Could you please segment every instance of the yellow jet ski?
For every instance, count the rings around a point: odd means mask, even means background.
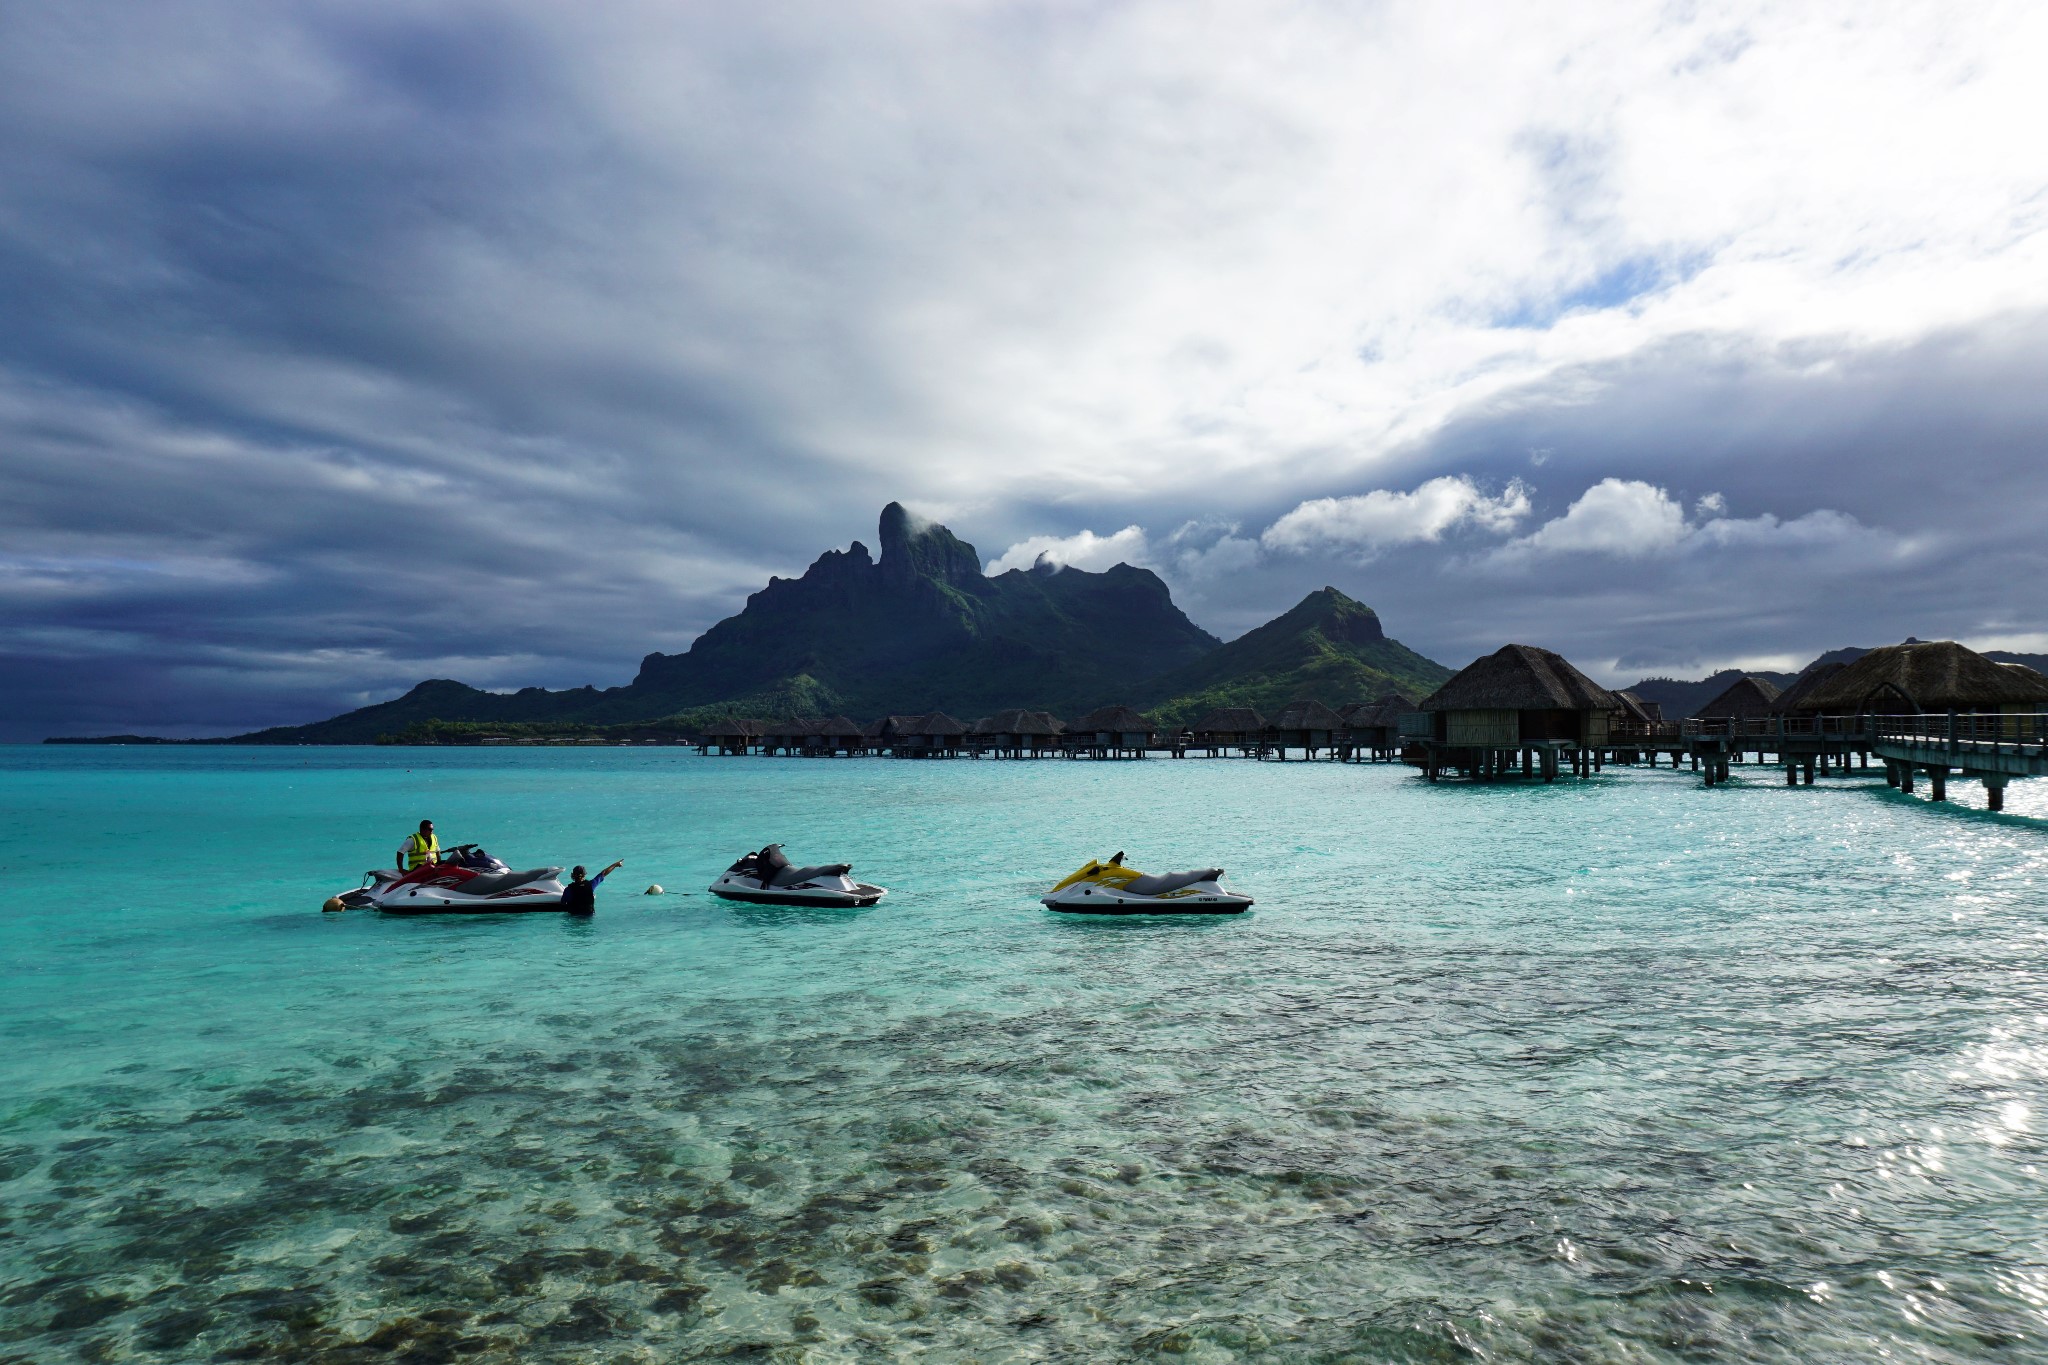
[[[1147,875],[1123,865],[1121,850],[1107,863],[1091,861],[1059,883],[1040,903],[1057,912],[1100,915],[1239,914],[1253,906],[1253,898],[1225,890],[1219,885],[1225,871],[1219,868],[1154,875]]]

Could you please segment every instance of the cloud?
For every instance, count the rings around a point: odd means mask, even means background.
[[[1368,556],[1390,547],[1437,541],[1452,530],[1467,527],[1495,534],[1509,530],[1530,511],[1528,489],[1518,480],[1511,481],[1498,496],[1490,496],[1469,478],[1448,476],[1431,479],[1409,492],[1377,490],[1360,495],[1304,501],[1269,526],[1259,539],[1268,550],[1300,553],[1312,549],[1337,548]]]
[[[1045,535],[1030,537],[1013,545],[985,569],[992,576],[1015,569],[1028,569],[1040,563],[1098,571],[1123,563],[1146,565],[1152,561],[1145,530],[1135,524],[1106,536],[1099,536],[1089,529],[1064,537]]]
[[[39,643],[7,665],[0,731],[18,738],[140,714],[218,730],[317,716],[456,660],[480,682],[622,682],[647,648],[678,649],[762,582],[859,533],[887,500],[914,500],[981,542],[1140,557],[1200,590],[1203,624],[1229,633],[1330,580],[1396,609],[1409,638],[1448,653],[1534,627],[1618,656],[1621,638],[1719,639],[1723,651],[1792,650],[1815,632],[2038,632],[2048,395],[2048,160],[2039,138],[2048,8],[1856,4],[1568,7],[1293,4],[1015,8],[805,0],[771,8],[376,0],[346,5],[213,0],[193,8],[75,0],[10,13],[0,76],[0,534],[18,564],[0,575],[0,619]],[[1616,580],[1611,551],[1547,551],[1549,604],[1521,596],[1469,543],[1525,527],[1506,490],[1533,470],[1560,492],[1611,478],[1665,491],[1693,529]],[[1107,505],[1141,528],[1220,518],[1253,527],[1108,551],[1070,545]],[[126,641],[126,653],[66,654],[83,639]],[[281,678],[273,654],[332,662]],[[1772,609],[1723,610],[1736,585]]]
[[[1253,570],[1262,560],[1263,552],[1257,539],[1239,535],[1239,522],[1218,523],[1190,520],[1169,537],[1170,575],[1177,581],[1201,591],[1211,584]]]
[[[1876,543],[1873,534],[1850,515],[1823,508],[1787,521],[1768,513],[1745,519],[1712,514],[1697,522],[1689,520],[1680,501],[1664,489],[1645,482],[1609,477],[1589,488],[1560,515],[1528,535],[1499,548],[1491,558],[1498,563],[1519,564],[1535,556],[1590,554],[1627,559],[1706,551],[1815,549],[1855,542]],[[1702,514],[1726,512],[1726,499],[1716,494],[1700,498],[1695,504]]]
[[[1560,518],[1550,521],[1516,544],[1518,549],[1545,552],[1598,552],[1631,558],[1676,547],[1691,533],[1683,508],[1661,489],[1642,482],[1607,478],[1585,492]]]

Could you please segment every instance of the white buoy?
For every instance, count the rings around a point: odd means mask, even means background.
[[[644,894],[650,896],[658,896],[664,894],[663,888],[658,884],[649,885]]]

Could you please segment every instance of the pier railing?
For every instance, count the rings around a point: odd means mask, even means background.
[[[2001,754],[2031,758],[2048,758],[2048,713],[1947,713],[1873,717],[1874,738],[1883,744],[1944,751],[1959,757]]]
[[[1856,741],[1869,739],[1869,717],[1860,716],[1766,716],[1746,717],[1693,718],[1682,722],[1682,734],[1687,738],[1822,739]]]

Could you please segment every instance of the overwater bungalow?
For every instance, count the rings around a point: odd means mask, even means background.
[[[1289,704],[1268,725],[1267,736],[1273,749],[1283,761],[1289,748],[1301,748],[1307,758],[1314,759],[1320,751],[1334,751],[1343,732],[1344,720],[1327,706],[1313,699],[1302,699]]]
[[[910,746],[910,738],[925,718],[922,714],[905,715],[891,714],[879,718],[862,727],[863,747],[871,753],[887,752],[894,754],[900,745],[906,749]]]
[[[825,756],[857,754],[865,747],[862,727],[844,715],[836,714],[830,717],[814,722],[807,740],[806,752]]]
[[[1420,704],[1430,730],[1423,740],[1425,771],[1433,781],[1447,768],[1486,780],[1509,774],[1514,757],[1520,754],[1522,776],[1532,775],[1539,761],[1544,781],[1554,781],[1562,759],[1568,759],[1575,772],[1586,773],[1598,765],[1600,751],[1609,743],[1611,719],[1618,706],[1613,696],[1556,653],[1533,646],[1509,645],[1472,663]]]
[[[893,757],[956,757],[966,749],[969,726],[945,713],[936,711],[917,718],[891,750]]]
[[[1157,741],[1157,733],[1152,721],[1129,706],[1116,705],[1098,708],[1073,722],[1067,732],[1069,751],[1083,756],[1105,758],[1143,757],[1147,748]]]
[[[813,732],[814,721],[796,718],[788,718],[761,723],[757,748],[763,754],[801,754]]]
[[[1873,650],[1809,690],[1800,701],[1803,709],[1829,715],[1879,716],[1954,712],[2019,714],[2048,711],[2048,679],[2028,668],[2005,666],[1955,642],[1910,640]]]
[[[999,711],[976,722],[969,739],[977,751],[1012,757],[1038,756],[1057,750],[1066,726],[1048,712],[1012,708]]]
[[[1745,674],[1696,711],[1693,719],[1709,722],[1742,722],[1767,720],[1773,713],[1773,705],[1782,690],[1768,680]]]
[[[759,722],[731,717],[706,725],[700,733],[699,753],[717,753],[723,755],[746,754],[752,750],[760,738],[763,727]]]
[[[1419,711],[1419,702],[1397,692],[1387,694],[1373,701],[1346,708],[1343,712],[1348,756],[1369,757],[1385,760],[1398,756],[1401,746],[1400,717]]]
[[[1838,675],[1847,665],[1837,661],[1812,663],[1772,700],[1770,710],[1773,715],[1781,717],[1813,713],[1806,701],[1812,692]]]
[[[1616,725],[1650,728],[1663,723],[1661,704],[1646,702],[1632,691],[1616,689],[1612,693],[1617,703],[1615,718]]]
[[[1233,747],[1243,756],[1255,756],[1262,752],[1267,721],[1258,710],[1248,707],[1220,707],[1211,710],[1200,717],[1190,729],[1190,748],[1203,748],[1211,757],[1220,753],[1227,755]]]

